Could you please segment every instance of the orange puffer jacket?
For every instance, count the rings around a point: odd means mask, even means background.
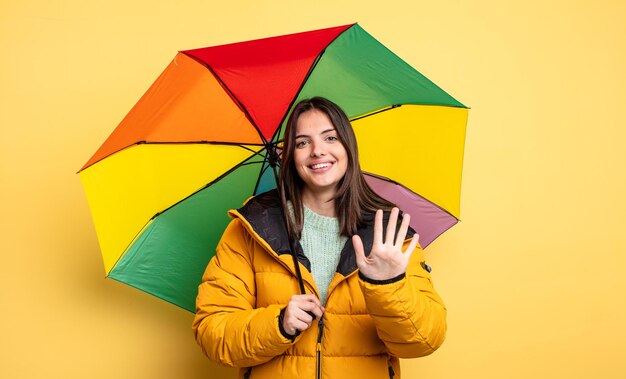
[[[192,327],[198,343],[209,358],[222,364],[240,368],[240,377],[247,378],[400,378],[399,358],[410,358],[428,355],[437,349],[444,340],[446,328],[446,308],[433,288],[421,247],[414,251],[406,275],[388,283],[371,283],[358,274],[353,247],[350,238],[341,253],[340,263],[330,284],[322,327],[316,322],[293,341],[280,334],[279,313],[288,303],[292,295],[300,292],[275,190],[253,198],[241,209],[228,212],[234,219],[226,229],[217,248],[217,254],[210,262],[203,276],[196,301],[196,315]],[[319,294],[309,269],[310,263],[300,250],[298,259],[307,293]],[[372,243],[373,224],[358,230],[368,253]]]

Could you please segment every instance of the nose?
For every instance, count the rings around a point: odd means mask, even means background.
[[[311,156],[314,157],[324,156],[325,154],[324,147],[323,149],[323,144],[319,141],[312,141],[311,144]]]

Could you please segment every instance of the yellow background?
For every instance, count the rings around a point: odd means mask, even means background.
[[[233,373],[205,360],[192,338],[191,314],[105,277],[94,228],[77,172],[179,50],[357,22],[372,35],[471,108],[467,135],[462,200],[462,222],[433,244],[427,251],[436,286],[449,307],[449,333],[443,348],[428,358],[402,361],[406,378],[626,378],[626,202],[625,198],[626,3],[622,1],[339,1],[226,1],[34,1],[2,0],[0,7],[0,163],[1,167],[0,378],[231,378]]]

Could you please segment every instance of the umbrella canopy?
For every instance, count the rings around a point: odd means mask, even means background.
[[[179,52],[161,75],[80,171],[100,244],[107,276],[143,290],[193,312],[198,283],[228,221],[227,210],[238,207],[250,196],[275,188],[276,182],[268,162],[272,152],[281,142],[290,109],[301,99],[317,96],[326,97],[341,106],[351,119],[358,141],[361,164],[373,189],[411,215],[411,225],[420,235],[420,241],[424,247],[459,220],[460,192],[467,108],[382,45],[357,24]]]

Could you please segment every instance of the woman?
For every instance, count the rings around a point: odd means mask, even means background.
[[[401,217],[397,208],[377,195],[367,186],[359,166],[356,140],[347,116],[337,105],[323,98],[316,97],[297,103],[288,121],[281,164],[282,195],[288,204],[289,231],[285,231],[280,198],[275,190],[252,198],[241,209],[228,212],[233,219],[224,234],[199,286],[196,315],[193,326],[197,341],[209,358],[223,364],[240,368],[240,377],[263,378],[371,378],[400,377],[399,359],[429,355],[443,343],[446,327],[446,308],[433,288],[417,235],[408,227],[410,216]],[[289,243],[290,237],[296,244],[299,271],[295,267]],[[300,272],[307,294],[300,294],[297,276]]]

